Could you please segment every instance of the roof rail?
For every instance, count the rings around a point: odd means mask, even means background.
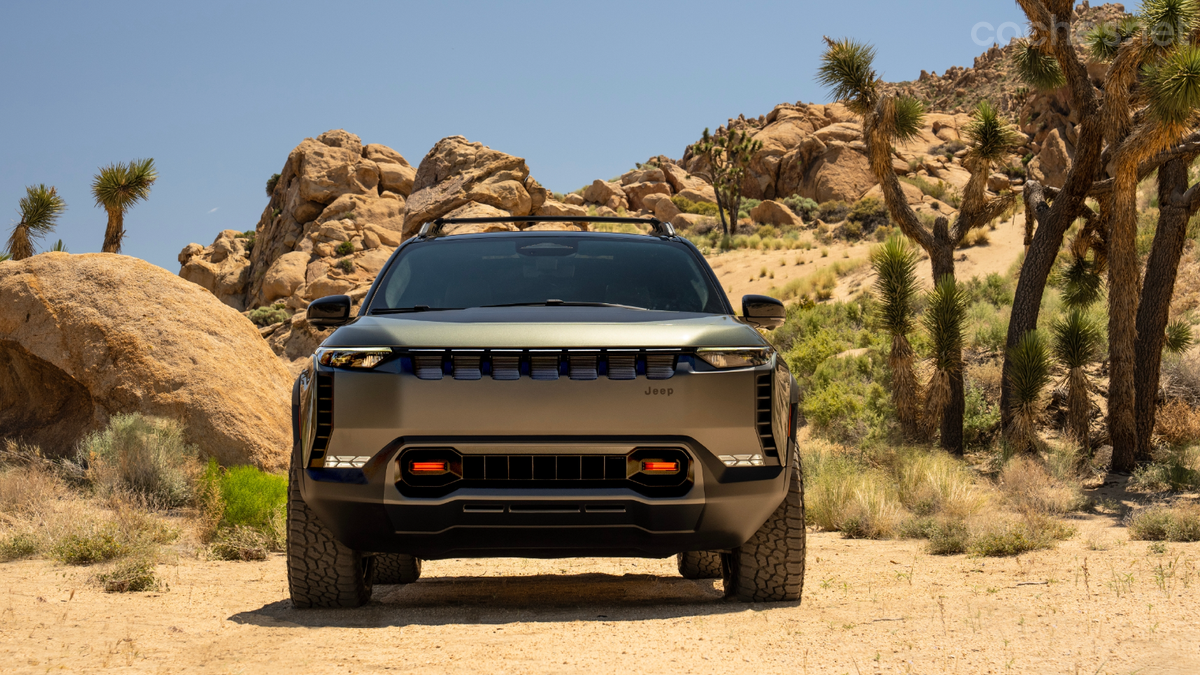
[[[671,223],[652,218],[647,218],[572,216],[513,216],[509,217],[447,218],[440,218],[423,224],[418,234],[418,238],[431,238],[440,236],[442,227],[449,224],[488,223],[534,223],[551,222],[584,223],[625,223],[650,225],[655,236],[671,238],[676,236],[676,231]]]

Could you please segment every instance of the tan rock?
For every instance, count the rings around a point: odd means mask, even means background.
[[[988,189],[996,193],[1011,189],[1011,179],[1005,174],[994,173],[989,176],[988,183]]]
[[[363,146],[359,137],[342,129],[338,129],[328,131],[317,137],[317,141],[331,147],[346,149],[359,156],[363,155]]]
[[[660,166],[664,174],[666,180],[671,186],[672,192],[677,193],[687,189],[702,189],[705,187],[711,187],[708,183],[701,178],[689,174],[684,168],[672,163],[665,163]]]
[[[1038,167],[1043,176],[1043,183],[1049,187],[1060,188],[1064,185],[1072,164],[1073,159],[1064,140],[1057,129],[1053,129],[1048,135],[1042,145],[1041,151],[1037,158],[1039,163]]]
[[[471,202],[488,205],[509,215],[529,215],[533,201],[525,187],[529,172],[524,159],[493,150],[479,143],[471,143],[461,136],[453,136],[440,140],[421,162],[414,180],[413,191],[409,198],[403,232],[406,237],[415,234],[424,223],[446,215]]]
[[[298,311],[291,320],[271,334],[267,339],[270,348],[278,357],[279,361],[287,370],[293,379],[311,363],[310,358],[320,344],[330,333],[332,329],[319,329],[308,324],[303,311]],[[307,301],[298,303],[296,310],[307,306]],[[289,301],[289,307],[293,302]]]
[[[18,262],[0,263],[0,360],[0,430],[19,430],[22,437],[55,457],[69,454],[85,433],[101,428],[113,414],[137,412],[176,419],[183,425],[188,441],[226,466],[250,463],[275,471],[286,466],[291,445],[290,418],[291,378],[263,341],[254,325],[201,287],[141,260],[120,255],[46,253]]]
[[[652,194],[661,194],[666,196],[670,196],[671,192],[669,184],[665,182],[647,182],[633,183],[626,185],[622,188],[626,194],[628,200],[629,208],[639,211],[646,208],[643,201],[646,196]]]
[[[559,216],[580,217],[587,216],[587,209],[577,205],[565,204],[561,202],[551,200],[544,203],[537,211],[535,215],[540,216]]]
[[[658,200],[655,204],[654,213],[655,217],[661,221],[673,223],[675,218],[682,212],[669,198]]]
[[[583,196],[584,202],[601,205],[609,205],[615,200],[626,208],[628,205],[626,194],[620,185],[616,183],[604,181],[597,179],[589,186],[584,191]],[[609,206],[609,208],[618,208],[615,206]]]
[[[821,203],[837,200],[849,202],[855,202],[876,183],[865,155],[848,148],[831,146],[810,171],[811,177],[799,194]]]
[[[354,286],[348,279],[323,276],[316,279],[306,287],[306,294],[310,301],[323,297],[334,295],[339,295],[347,293]]]
[[[753,222],[778,226],[789,227],[799,226],[803,224],[802,219],[793,212],[785,204],[772,200],[764,200],[750,211],[750,217]]]
[[[918,204],[923,202],[925,197],[924,193],[916,186],[902,180],[900,185],[908,204]],[[874,198],[878,200],[882,203],[885,202],[882,187],[877,184],[865,193],[861,198]]]
[[[517,231],[518,227],[512,223],[468,223],[464,224],[453,224],[443,225],[441,235],[466,234],[505,231]],[[447,218],[474,218],[507,217],[510,213],[486,204],[470,202],[459,207],[445,216]]]
[[[327,207],[315,223],[319,226],[332,221],[350,220],[351,224],[340,226],[345,232],[341,240],[350,239],[352,230],[365,228],[369,224],[398,232],[402,231],[404,220],[405,204],[399,197],[393,194],[391,198],[384,196],[347,194],[340,197]]]
[[[581,206],[585,204],[585,202],[582,196],[574,193],[571,193],[564,196],[563,202],[570,205]]]
[[[706,185],[701,189],[689,188],[679,191],[678,196],[688,200],[694,203],[708,203],[715,204],[717,203],[715,191],[711,185]]]
[[[374,161],[378,164],[398,164],[404,167],[411,167],[410,163],[399,153],[387,146],[379,144],[368,144],[364,146],[362,154],[367,159]]]
[[[307,266],[310,258],[310,254],[300,251],[295,251],[286,254],[275,260],[264,276],[262,293],[264,298],[264,304],[269,304],[281,299],[289,297],[304,285]]]
[[[413,167],[394,163],[378,163],[380,174],[380,186],[384,189],[405,197],[411,194],[416,171]]]
[[[831,141],[839,141],[847,143],[859,140],[862,140],[862,127],[860,123],[856,122],[843,122],[836,123],[816,131],[811,135],[815,138],[827,144]]]
[[[660,168],[647,167],[645,168],[632,170],[622,175],[620,182],[623,187],[637,183],[651,182],[652,183],[665,182],[666,178],[664,173]]]
[[[676,227],[682,229],[693,229],[706,223],[709,219],[709,217],[696,214],[684,213],[680,212],[670,222]]]
[[[221,231],[210,247],[202,247],[198,244],[190,244],[182,250],[178,258],[181,263],[180,276],[206,289],[225,304],[239,311],[245,309],[245,294],[249,278],[251,264],[245,253],[245,240],[240,232],[233,230]]]
[[[327,145],[318,141],[306,139],[293,152],[299,154],[299,196],[305,200],[328,204],[343,194],[364,194],[375,190],[379,180],[378,164],[361,158],[358,153],[349,149]]]
[[[538,223],[527,228],[526,231],[586,231],[586,224],[580,223]]]

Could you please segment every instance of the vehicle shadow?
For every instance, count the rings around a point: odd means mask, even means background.
[[[365,607],[346,610],[295,610],[287,599],[229,617],[236,623],[276,627],[374,627],[419,625],[499,624],[517,622],[622,621],[703,616],[744,611],[764,605],[750,605],[726,600],[718,584],[711,580],[699,581],[649,575],[576,574],[505,577],[436,577],[401,586],[376,586],[371,602]]]

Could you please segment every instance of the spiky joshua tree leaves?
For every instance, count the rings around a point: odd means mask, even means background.
[[[891,349],[889,355],[889,365],[892,375],[892,397],[903,432],[911,438],[919,435],[920,393],[914,369],[914,353],[907,337],[913,326],[913,302],[917,293],[916,270],[918,259],[916,252],[902,237],[892,236],[883,244],[875,248],[871,254],[871,262],[877,276],[875,287],[880,302],[878,312],[879,320],[891,336]]]
[[[971,124],[963,131],[970,148],[964,164],[972,176],[964,189],[960,212],[953,224],[945,217],[938,218],[931,229],[924,225],[909,205],[893,168],[892,147],[913,140],[923,126],[924,109],[919,102],[910,98],[883,95],[879,79],[873,67],[875,52],[872,47],[849,39],[833,40],[826,38],[827,48],[822,57],[817,79],[833,96],[862,118],[868,158],[873,176],[879,181],[891,218],[903,233],[929,254],[934,282],[954,273],[954,252],[972,229],[985,226],[1011,208],[1015,198],[1011,192],[991,198],[985,190],[993,163],[1002,158],[1016,139],[1016,134],[990,104],[983,103],[975,110]],[[941,443],[947,450],[959,454],[963,452],[962,422],[965,403],[961,369],[951,374],[949,400],[942,416]]]
[[[742,197],[741,187],[753,156],[762,146],[762,142],[755,140],[749,132],[736,129],[719,129],[717,134],[711,134],[706,127],[700,140],[692,146],[692,152],[705,159],[708,164],[718,204],[718,210],[723,232],[726,236],[736,230]]]
[[[1030,452],[1037,448],[1037,423],[1041,415],[1043,402],[1043,393],[1050,380],[1049,352],[1044,339],[1038,331],[1029,331],[1016,346],[1010,349],[1008,356],[1012,363],[1011,382],[1012,386],[1013,428],[1007,439],[1016,452]]]
[[[55,188],[40,184],[26,188],[26,196],[20,200],[19,207],[20,220],[13,228],[7,243],[8,255],[14,260],[20,260],[34,256],[34,242],[52,232],[60,215],[66,210],[66,203],[57,193]]]
[[[1064,383],[1067,388],[1067,433],[1086,450],[1090,449],[1089,423],[1091,407],[1089,396],[1090,385],[1084,369],[1097,359],[1103,338],[1100,326],[1081,309],[1071,310],[1065,317],[1054,322],[1051,328],[1054,356],[1068,371]]]
[[[967,296],[963,289],[958,286],[953,276],[947,275],[941,278],[927,297],[927,308],[922,318],[922,322],[928,334],[932,346],[931,359],[934,370],[926,389],[925,408],[923,416],[926,433],[932,434],[940,422],[948,406],[952,404],[954,379],[962,374],[963,325],[967,307]]]
[[[108,221],[102,251],[112,253],[119,253],[125,233],[123,223],[125,213],[135,204],[148,198],[152,186],[158,178],[153,159],[139,159],[126,163],[115,163],[101,168],[94,178],[92,185],[92,190],[97,206],[103,207],[107,211]]]

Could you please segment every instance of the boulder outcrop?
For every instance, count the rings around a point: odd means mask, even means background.
[[[0,264],[0,435],[20,436],[54,456],[69,454],[84,434],[103,427],[113,414],[135,412],[178,419],[203,456],[214,457],[224,465],[251,464],[276,471],[286,465],[291,443],[290,414],[291,377],[254,328],[242,315],[200,286],[136,258],[110,254],[49,253]]]

